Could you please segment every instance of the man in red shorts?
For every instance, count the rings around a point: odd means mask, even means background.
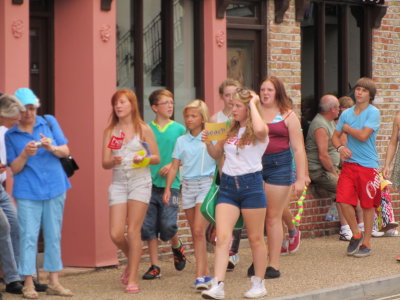
[[[379,206],[380,200],[380,184],[378,168],[379,167],[377,150],[376,149],[376,138],[380,123],[380,114],[378,109],[371,104],[376,94],[376,87],[374,82],[369,78],[363,77],[356,82],[354,96],[355,94],[356,104],[342,113],[335,131],[332,138],[332,143],[339,153],[344,162],[337,186],[337,202],[341,205],[344,216],[349,224],[353,234],[347,249],[347,254],[357,257],[364,257],[371,254],[371,249],[370,242],[373,225],[375,207]],[[356,206],[359,198],[363,212],[364,226],[365,229],[364,234],[358,227],[354,207]],[[342,133],[348,134],[348,145],[342,145],[339,138]]]

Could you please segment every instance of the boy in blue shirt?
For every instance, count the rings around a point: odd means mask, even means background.
[[[371,254],[370,240],[373,226],[375,207],[378,207],[380,202],[380,179],[378,169],[379,165],[376,147],[376,138],[380,123],[380,113],[378,109],[371,104],[376,94],[376,87],[372,79],[363,77],[356,82],[354,96],[355,94],[356,104],[342,113],[335,131],[332,138],[332,143],[339,153],[344,162],[337,186],[337,202],[341,205],[343,213],[352,231],[353,235],[347,249],[347,254],[357,257],[364,257]],[[363,212],[364,226],[365,234],[359,229],[356,218],[354,209],[357,205],[359,199]],[[347,134],[348,138],[347,145],[342,145],[340,139],[341,132]]]
[[[180,183],[179,173],[176,177],[171,188],[171,196],[169,205],[165,205],[162,200],[166,181],[166,176],[171,165],[172,155],[177,138],[185,133],[186,130],[184,126],[170,119],[174,111],[174,105],[173,94],[167,90],[163,89],[154,91],[149,97],[150,106],[156,115],[155,120],[149,123],[150,126],[154,133],[160,153],[161,162],[157,165],[150,165],[152,177],[152,194],[146,216],[141,230],[142,240],[147,241],[151,263],[151,265],[147,272],[143,275],[143,279],[148,280],[159,278],[161,274],[158,264],[158,238],[165,242],[170,241],[174,258],[174,263],[176,270],[180,271],[185,268],[186,260],[183,244],[179,239],[177,235],[178,228],[177,223],[177,217],[179,209],[178,202]]]

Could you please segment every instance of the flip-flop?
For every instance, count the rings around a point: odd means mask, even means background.
[[[67,297],[71,297],[74,295],[71,290],[68,289],[63,287],[59,284],[57,285],[48,285],[48,287],[46,291],[47,295],[53,295]]]
[[[396,258],[397,261],[400,262],[400,256],[399,254]]]
[[[27,287],[23,287],[22,290],[23,298],[30,299],[38,299],[39,297],[38,293],[35,291],[35,287],[33,286],[29,286]]]
[[[129,284],[131,285],[127,285],[125,289],[125,292],[129,294],[136,294],[140,292],[140,289],[138,285],[136,284]]]

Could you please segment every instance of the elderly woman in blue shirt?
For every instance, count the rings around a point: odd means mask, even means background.
[[[27,109],[21,115],[20,123],[7,131],[5,138],[7,154],[7,161],[14,175],[13,196],[16,200],[18,205],[18,217],[20,233],[20,257],[19,274],[25,276],[25,281],[23,291],[24,298],[37,299],[38,295],[34,287],[32,277],[36,272],[36,264],[37,242],[40,228],[43,227],[44,243],[44,262],[43,269],[49,272],[49,285],[47,290],[48,294],[64,296],[73,296],[72,292],[61,285],[57,273],[63,269],[60,246],[62,222],[66,192],[71,186],[59,159],[69,155],[69,150],[66,139],[56,119],[48,114],[45,118],[36,115],[39,101],[33,92],[27,88],[21,88],[16,91],[15,95]]]

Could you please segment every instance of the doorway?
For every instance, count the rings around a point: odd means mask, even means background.
[[[41,105],[38,110],[38,114],[54,114],[54,66],[53,19],[53,1],[49,0],[30,0],[30,26],[29,30],[30,36],[30,60],[29,64],[30,78],[30,87],[38,97],[40,100]]]
[[[266,70],[266,18],[267,8],[265,0],[240,0],[232,2],[226,7],[227,25],[227,73],[228,77],[238,80],[245,87],[258,91],[261,81],[267,73]]]

